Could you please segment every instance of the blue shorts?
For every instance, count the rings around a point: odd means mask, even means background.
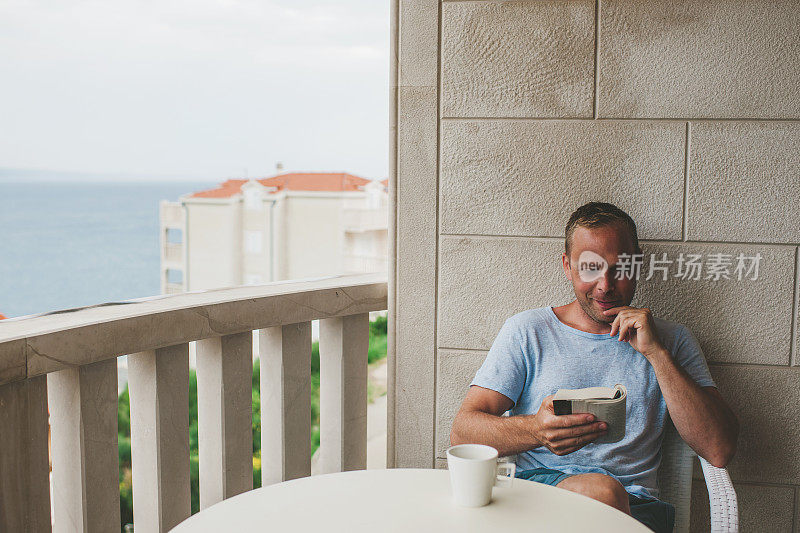
[[[651,497],[646,498],[628,494],[631,514],[634,518],[657,533],[671,533],[674,527],[675,515],[675,509],[673,505]],[[572,475],[560,471],[544,468],[518,471],[515,477],[554,486]]]

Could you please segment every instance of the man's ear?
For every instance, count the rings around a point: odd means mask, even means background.
[[[562,253],[562,266],[567,277],[570,281],[572,281],[572,277],[570,261],[569,257],[566,253]]]

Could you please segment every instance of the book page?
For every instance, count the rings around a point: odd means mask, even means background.
[[[576,389],[559,389],[556,393],[553,399],[558,400],[589,399],[613,399],[617,392],[617,389],[609,387],[588,387],[590,388]]]

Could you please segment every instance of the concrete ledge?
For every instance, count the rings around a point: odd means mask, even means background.
[[[387,287],[385,274],[360,274],[271,283],[266,285],[231,288],[136,300],[7,320],[0,323],[0,384],[132,353],[155,349],[196,340],[275,326],[387,309]],[[27,373],[21,372],[22,348],[27,367]]]

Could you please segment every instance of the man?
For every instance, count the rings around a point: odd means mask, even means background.
[[[653,317],[649,309],[629,307],[636,289],[636,276],[616,275],[627,264],[619,259],[641,253],[634,221],[623,211],[611,204],[592,202],[574,211],[566,227],[562,268],[573,286],[576,299],[565,306],[530,309],[507,319],[475,377],[451,428],[451,444],[480,443],[496,447],[501,456],[517,455],[517,476],[583,494],[626,512],[655,531],[671,531],[674,525],[674,507],[657,499],[656,473],[659,465],[662,430],[667,411],[681,436],[696,452],[717,467],[724,467],[734,454],[738,432],[738,421],[716,388],[696,339],[684,325]],[[590,414],[554,415],[552,398],[557,389],[615,385],[619,383],[627,387],[627,418],[625,439],[613,444],[592,444],[607,428]],[[511,416],[500,416],[508,410]]]

